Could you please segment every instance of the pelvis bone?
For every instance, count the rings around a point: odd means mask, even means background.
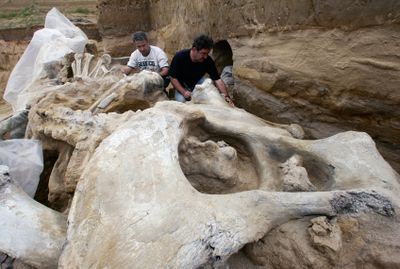
[[[294,139],[286,129],[273,127],[240,109],[230,107],[221,101],[207,104],[203,95],[200,104],[196,104],[196,96],[191,104],[182,104],[174,102],[160,102],[154,107],[134,115],[101,143],[88,163],[78,184],[69,217],[67,241],[59,262],[60,268],[191,268],[223,265],[230,256],[248,243],[258,240],[276,226],[292,219],[308,215],[326,215],[370,213],[393,217],[399,202],[393,193],[398,190],[397,175],[380,156],[368,134],[352,132],[344,133],[323,140],[309,141]],[[319,191],[292,193],[278,191],[282,186],[282,174],[278,165],[296,154],[302,157],[309,173],[310,179]],[[215,94],[216,90],[208,81],[197,89],[199,95]],[[184,155],[198,152],[210,158],[197,158]],[[245,171],[223,171],[225,167],[237,166]],[[217,189],[206,188],[207,178]],[[204,147],[197,151],[190,147]],[[202,166],[202,170],[189,166]],[[229,166],[229,159],[235,164]]]
[[[398,210],[398,176],[378,153],[372,140],[367,134],[354,132],[343,133],[329,138],[315,141],[300,140],[301,129],[297,126],[280,125],[269,123],[238,108],[231,107],[225,103],[209,79],[194,91],[192,102],[183,104],[172,101],[157,102],[153,107],[138,112],[110,113],[88,109],[95,103],[84,102],[85,110],[74,110],[62,103],[60,95],[49,95],[32,108],[30,115],[30,134],[37,138],[45,137],[68,144],[73,151],[71,159],[64,164],[65,174],[78,181],[69,213],[67,236],[57,265],[61,268],[193,268],[223,265],[231,255],[237,252],[246,244],[258,240],[275,227],[289,220],[309,215],[334,216],[338,214],[377,214],[392,218]],[[306,192],[284,192],[288,174],[292,186],[313,186]],[[47,267],[56,265],[58,256],[54,255]],[[30,260],[29,253],[21,253],[19,257],[26,261]],[[9,199],[2,187],[0,199]],[[152,75],[145,72],[136,76],[140,79]],[[109,93],[105,90],[97,96],[107,97]],[[132,85],[127,80],[115,85]],[[307,184],[295,184],[296,177]],[[60,226],[50,223],[53,229]],[[68,191],[74,191],[72,183]],[[50,105],[49,100],[58,101]],[[125,93],[129,96],[129,89]]]

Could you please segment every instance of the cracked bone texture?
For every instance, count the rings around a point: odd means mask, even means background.
[[[187,104],[206,115],[204,121],[191,116],[179,107],[155,108],[145,112],[162,119],[166,113],[183,118],[179,131],[169,130],[175,134],[182,132],[182,138],[173,150],[181,168],[177,173],[185,178],[159,176],[157,166],[169,170],[177,166],[160,166],[157,160],[144,168],[134,148],[117,148],[124,153],[121,159],[116,152],[111,158],[98,156],[104,152],[102,140],[110,134],[100,135],[92,147],[79,147],[81,139],[91,141],[93,127],[79,120],[73,125],[76,110],[89,110],[95,114],[105,112],[101,107],[111,99],[104,78],[98,85],[82,77],[79,84],[91,84],[93,89],[104,87],[99,96],[77,99],[79,92],[68,98],[77,102],[58,112],[68,111],[57,124],[51,125],[54,106],[40,111],[46,120],[46,133],[55,135],[58,139],[43,135],[46,145],[60,144],[69,150],[59,163],[72,171],[74,162],[69,163],[70,153],[82,156],[76,159],[86,172],[78,169],[72,182],[80,180],[82,188],[76,190],[77,201],[71,209],[70,219],[74,221],[70,228],[68,246],[61,261],[73,260],[72,252],[84,255],[75,263],[89,263],[90,255],[98,264],[109,258],[117,267],[162,268],[179,259],[187,269],[205,263],[217,265],[244,243],[246,247],[227,260],[229,268],[252,268],[255,263],[262,268],[399,268],[398,176],[380,157],[371,138],[365,134],[352,132],[339,134],[325,140],[303,141],[289,138],[289,128],[276,126],[246,114],[215,106]],[[101,31],[122,34],[121,28],[126,28],[126,55],[131,52],[130,33],[139,29],[155,29],[159,43],[169,55],[189,44],[196,32],[209,32],[216,40],[227,40],[233,49],[234,96],[237,104],[249,111],[271,121],[302,124],[307,138],[324,138],[345,130],[366,131],[373,137],[386,157],[399,169],[399,90],[398,37],[400,16],[399,1],[259,1],[187,1],[130,1],[128,5],[119,1],[99,1]],[[325,215],[338,214],[336,224],[330,215],[325,222],[341,227],[341,246],[328,257],[324,252],[327,248],[315,247],[308,230],[316,216],[287,221],[300,215],[316,214],[316,205],[326,208]],[[310,181],[319,192],[282,194],[283,172],[280,166],[296,154],[302,157],[303,164],[295,167],[304,168]],[[185,156],[186,149],[200,156],[211,156],[213,166],[200,174],[185,161],[186,157],[202,166],[208,164],[195,156]],[[100,158],[105,170],[102,181],[90,170]],[[149,183],[148,178],[161,180],[168,191],[151,194],[158,186]],[[161,207],[150,208],[146,217],[146,198],[158,197]],[[237,164],[237,171],[218,171],[217,161],[221,160],[224,167],[234,168],[227,156],[236,156],[231,160]],[[247,206],[248,196],[263,205],[269,204],[268,210],[257,210],[257,206]],[[292,207],[295,200],[303,212],[288,211],[281,203],[287,201]],[[108,36],[109,43],[119,54],[124,45]],[[207,177],[218,188],[219,194],[203,184]],[[112,168],[115,158],[118,165],[134,156],[135,162]],[[81,125],[82,129],[75,138],[69,128]],[[79,234],[85,228],[94,236],[85,236],[79,241]],[[126,118],[129,122],[138,120],[140,112]],[[96,100],[83,108],[76,108],[88,100]],[[266,213],[274,224],[263,222]],[[137,124],[147,131],[146,124],[142,120]],[[240,229],[249,233],[246,238],[241,237]],[[137,153],[146,156],[153,154],[144,150]],[[96,151],[95,157],[80,153]],[[74,189],[72,183],[67,191],[71,196]],[[276,209],[284,213],[276,220]],[[101,76],[106,68],[100,67],[97,74]],[[64,102],[55,98],[54,103],[62,106]],[[108,128],[112,137],[116,128]],[[269,193],[271,199],[259,199]],[[237,267],[238,258],[245,266]],[[238,218],[238,212],[249,216]],[[221,10],[230,15],[221,17]],[[260,221],[254,220],[254,214],[258,215]],[[102,125],[93,119],[94,126]],[[323,221],[320,226],[330,228]],[[99,197],[108,192],[104,200]],[[58,134],[57,127],[64,130]],[[245,131],[237,132],[242,126]]]
[[[371,138],[366,133],[348,132],[320,140],[299,140],[287,126],[271,124],[241,109],[228,106],[208,79],[195,90],[191,103],[183,104],[171,101],[160,102],[142,111],[120,113],[99,113],[96,109],[100,102],[121,85],[138,85],[138,95],[149,96],[158,92],[159,77],[143,71],[136,76],[119,79],[111,75],[101,80],[103,89],[97,93],[92,90],[77,91],[93,85],[96,81],[78,79],[73,88],[64,83],[65,91],[49,94],[32,107],[30,114],[29,136],[42,139],[49,148],[56,150],[62,145],[68,152],[59,155],[70,159],[59,164],[65,174],[64,190],[75,195],[69,212],[67,237],[58,264],[60,268],[83,268],[94,267],[105,268],[189,268],[225,266],[231,262],[230,257],[252,242],[263,240],[281,224],[309,215],[342,216],[379,218],[383,224],[398,224],[398,175],[379,155]],[[309,181],[317,191],[303,192],[282,192],[284,174],[281,167],[285,162],[292,169],[301,167],[306,170]],[[338,255],[331,255],[326,259],[329,264],[337,264]],[[319,253],[333,243],[311,248]],[[256,261],[250,248],[247,253],[251,262]],[[369,237],[370,242],[379,246],[380,240]],[[344,248],[330,248],[335,252]],[[213,185],[207,186],[207,179]]]
[[[38,90],[33,100],[37,102],[30,113],[27,134],[29,138],[42,140],[44,150],[57,152],[59,156],[51,174],[49,184],[49,200],[52,204],[57,201],[57,210],[65,210],[73,193],[82,171],[98,144],[134,111],[144,109],[152,106],[158,101],[167,99],[162,91],[162,78],[157,74],[152,72],[144,71],[128,77],[119,76],[112,72],[102,78],[73,78],[70,82],[52,87],[42,86],[48,93]],[[107,106],[99,108],[98,104],[110,95],[114,94],[114,99],[109,102]],[[46,82],[40,81],[36,83],[39,88]],[[74,121],[69,117],[76,111]],[[116,112],[121,113],[126,111],[130,112],[120,116]],[[102,57],[100,61],[107,61],[108,57]],[[91,116],[101,112],[110,112],[97,115],[93,117]]]
[[[1,228],[0,245],[0,251],[6,253],[11,256],[21,258],[22,261],[38,268],[55,268],[66,236],[66,217],[60,213],[52,210],[33,200],[10,178],[8,166],[0,165],[0,224]]]
[[[392,221],[397,218],[398,200],[394,194],[398,191],[398,176],[377,152],[373,142],[366,134],[350,132],[326,139],[313,141],[296,139],[284,128],[271,127],[256,117],[240,109],[230,107],[223,102],[197,103],[195,96],[190,104],[171,102],[158,103],[155,107],[136,113],[100,143],[83,172],[77,187],[70,212],[67,241],[59,262],[60,268],[82,267],[157,268],[195,268],[203,266],[221,266],[228,262],[229,257],[247,244],[256,241],[280,224],[306,215],[376,214]],[[204,176],[213,180],[220,179],[228,190],[238,182],[233,179],[239,175],[234,172],[217,172],[207,159],[195,158],[211,154],[217,167],[217,162],[231,160],[237,166],[240,154],[250,156],[257,184],[240,184],[233,194],[211,194],[186,178],[185,173],[191,174],[197,168],[189,168],[190,164],[210,167]],[[319,190],[325,191],[294,193],[280,192],[279,187],[282,181],[279,164],[297,154],[302,156],[304,166],[309,170],[310,179]],[[259,167],[267,159],[275,163],[269,167],[273,171],[267,172]],[[210,96],[222,98],[215,94],[216,88],[209,88]],[[270,190],[258,190],[261,186],[271,186]],[[277,181],[273,184],[262,184],[263,181]],[[363,180],[354,177],[355,172]],[[71,119],[76,116],[72,112]]]
[[[301,0],[297,1],[285,0],[278,1],[248,0],[222,1],[206,0],[195,2],[188,0],[155,0],[127,2],[120,0],[102,0],[98,2],[99,24],[106,50],[116,56],[130,55],[132,49],[130,34],[138,29],[151,29],[154,42],[172,58],[176,51],[189,46],[198,33],[207,33],[212,36],[217,47],[218,42],[227,41],[232,49],[229,62],[213,49],[213,56],[220,71],[227,65],[233,65],[234,86],[233,93],[235,104],[260,117],[274,122],[300,124],[304,129],[307,139],[325,138],[344,131],[354,130],[366,132],[373,137],[381,154],[400,173],[400,166],[400,92],[398,88],[400,81],[399,46],[400,18],[400,2],[393,0],[380,1],[376,0],[370,1]]]

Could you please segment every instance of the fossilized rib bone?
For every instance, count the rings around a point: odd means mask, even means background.
[[[61,214],[42,205],[32,199],[17,186],[13,182],[9,175],[7,166],[0,165],[0,225],[1,229],[0,244],[0,251],[4,252],[11,256],[19,258],[25,262],[38,268],[53,268],[57,267],[57,263],[66,234],[66,217]]]
[[[91,61],[94,56],[94,55],[87,53],[85,53],[84,56],[84,64],[82,73],[82,77],[87,77],[89,74],[89,69]]]
[[[111,63],[111,56],[107,54],[102,55],[98,60],[96,64],[92,70],[90,70],[91,62],[94,57],[94,55],[88,53],[80,54],[76,53],[74,56],[74,60],[71,65],[73,72],[74,78],[81,78],[85,79],[92,78],[98,78],[103,77],[110,71],[109,67]]]
[[[71,66],[73,71],[74,76],[76,77],[80,77],[81,75],[81,66],[83,55],[84,54],[80,54],[76,53],[74,56],[75,61],[73,62]]]
[[[97,78],[101,75],[103,76],[108,73],[108,66],[110,65],[111,61],[111,56],[107,54],[104,54],[98,61],[96,65],[93,69],[89,74],[89,77]]]

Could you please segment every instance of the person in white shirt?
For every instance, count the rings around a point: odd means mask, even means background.
[[[127,75],[133,72],[139,72],[143,70],[148,70],[153,71],[159,73],[163,77],[164,83],[164,89],[169,85],[168,72],[169,68],[168,59],[164,51],[158,47],[149,44],[147,36],[145,32],[139,31],[133,34],[132,39],[136,49],[131,55],[129,60],[126,66],[122,67],[122,72]]]

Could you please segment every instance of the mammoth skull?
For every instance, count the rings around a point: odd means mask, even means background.
[[[107,106],[123,107],[124,98],[116,98],[103,103],[104,107],[97,106],[113,92],[118,97],[120,92],[145,91],[144,85],[156,85],[162,81],[152,73],[142,72],[132,77],[113,81],[100,97],[80,110],[71,108],[66,102],[52,102],[61,96],[48,95],[31,108],[29,130],[30,136],[50,141],[48,145],[59,149],[66,146],[71,151],[62,167],[65,175],[72,175],[73,180],[66,178],[70,190],[74,193],[68,216],[68,228],[58,264],[59,268],[183,268],[216,267],[224,265],[232,254],[236,253],[246,244],[257,241],[274,228],[290,220],[312,215],[333,216],[340,214],[377,214],[390,218],[394,217],[399,204],[396,194],[399,189],[397,173],[387,164],[376,150],[373,140],[366,133],[346,132],[322,140],[301,140],[302,129],[295,125],[280,125],[265,121],[240,109],[227,105],[209,79],[196,87],[191,102],[184,104],[173,101],[149,102],[148,106],[134,112],[130,111],[120,114],[107,112]],[[82,68],[81,77],[93,73],[78,64],[74,64],[74,69]],[[3,190],[6,183],[1,184],[0,199],[8,199]],[[25,253],[20,255],[22,259],[29,261]],[[79,93],[91,95],[89,90]],[[2,227],[13,224],[5,222]],[[34,251],[29,255],[39,255]],[[6,251],[1,244],[0,250]]]

